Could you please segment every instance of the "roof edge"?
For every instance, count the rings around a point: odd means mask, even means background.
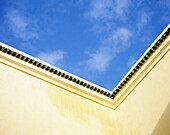
[[[111,91],[110,91],[92,83],[87,81],[83,79],[56,67],[44,62],[25,53],[16,49],[5,44],[0,42],[0,63],[4,64],[20,71],[25,73],[42,80],[70,92],[80,96],[107,107],[114,109],[113,105],[113,101],[111,97]]]
[[[117,97],[119,94],[119,97],[126,86],[137,76],[138,72],[141,72],[144,67],[149,60],[153,55],[160,47],[170,34],[170,23],[165,29],[152,44],[142,56],[130,70],[120,82],[114,89],[113,91],[110,91],[99,86],[67,72],[63,70],[44,62],[29,55],[9,46],[5,44],[0,42],[0,55],[17,62],[23,64],[21,65],[25,65],[31,69],[32,68],[41,73],[44,73],[44,77],[46,74],[51,77],[56,78],[60,81],[64,82],[64,85],[68,85],[72,86],[76,89],[79,89],[78,92],[72,92],[75,93],[80,93],[77,95],[83,96],[82,94],[84,92],[87,97],[84,96],[86,98],[91,99],[94,101],[113,109],[114,109],[118,101],[117,102]],[[89,96],[90,94],[90,98],[88,98]]]
[[[113,90],[112,93],[114,99],[116,100],[120,97],[124,90],[125,92],[127,88],[126,86],[133,82],[134,80],[139,74],[141,72],[144,70],[146,70],[147,66],[150,64],[152,59],[161,53],[162,53],[163,49],[167,48],[170,41],[170,23],[161,33],[151,45],[139,59],[129,71],[119,83]]]

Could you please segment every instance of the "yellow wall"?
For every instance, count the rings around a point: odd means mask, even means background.
[[[170,80],[169,78],[170,74],[170,54],[168,51],[165,56],[159,62],[146,76],[120,105],[114,110],[106,107],[82,97],[67,91],[54,85],[20,71],[2,63],[0,63],[0,135],[70,135],[74,134],[81,135],[150,135],[154,130],[154,135],[157,135],[155,129],[170,100],[170,86],[169,88]]]

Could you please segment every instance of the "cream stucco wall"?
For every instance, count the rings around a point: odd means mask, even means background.
[[[40,78],[27,73],[16,68],[5,62],[1,58],[0,67],[0,135],[70,135],[74,134],[81,135],[149,135],[153,133],[170,101],[170,78],[169,80],[170,72],[170,53],[169,49],[154,66],[123,101],[115,110],[104,106],[76,94],[70,92],[62,88]]]

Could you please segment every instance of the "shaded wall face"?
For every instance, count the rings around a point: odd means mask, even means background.
[[[153,132],[152,135],[169,135],[170,133],[170,103],[169,103],[165,110],[160,119],[155,127]]]
[[[132,134],[143,135],[148,134],[148,135],[152,134],[155,129],[159,128],[158,124],[163,115],[163,114],[167,107],[170,101],[170,78],[169,80],[170,72],[170,53],[168,50],[167,52],[162,58],[145,77],[130,94],[115,111],[119,116],[118,117],[119,121],[124,121],[119,126],[124,127],[123,132],[125,135],[127,130],[130,135],[130,131],[131,133]],[[159,130],[159,134],[154,134],[157,135],[161,135],[165,133],[163,128]],[[170,115],[165,118],[168,119],[170,118]],[[165,123],[168,124],[168,122]],[[170,130],[169,133],[170,135]]]
[[[66,90],[35,77],[23,72],[4,64],[0,63],[0,135],[35,135],[70,135],[74,134],[83,135],[147,135],[152,134],[162,115],[169,102],[170,96],[169,98],[170,93],[169,88],[170,80],[168,79],[170,74],[170,62],[169,64],[170,56],[168,52],[137,86],[124,101],[120,104],[116,110],[113,110],[77,95],[74,94]]]

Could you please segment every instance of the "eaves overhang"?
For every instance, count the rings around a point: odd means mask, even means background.
[[[108,90],[104,88],[90,82],[67,72],[42,61],[31,56],[18,50],[0,42],[0,62],[16,69],[45,81],[52,84],[83,97],[113,109],[116,109],[133,90],[137,85],[152,69],[169,49],[170,39],[170,23],[165,29],[159,36],[146,51],[120,82],[113,91]]]

